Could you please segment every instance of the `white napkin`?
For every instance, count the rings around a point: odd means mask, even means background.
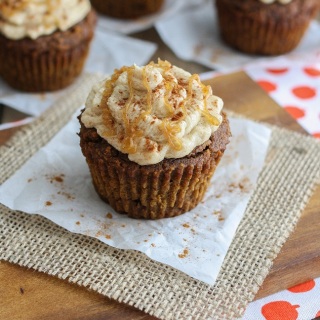
[[[247,55],[232,49],[223,43],[220,38],[215,8],[212,0],[205,4],[171,16],[156,23],[156,28],[163,41],[171,48],[178,57],[185,60],[197,62],[206,66],[223,72],[230,71],[243,67],[243,65],[261,58],[260,56]],[[313,21],[298,47],[289,54],[296,55],[309,54],[312,52],[320,52],[319,43],[320,45],[320,23]]]
[[[264,126],[247,120],[230,119],[233,137],[206,193],[204,200],[194,210],[177,217],[153,221],[135,220],[116,212],[98,197],[92,185],[89,170],[80,150],[78,137],[79,125],[75,115],[71,121],[44,147],[40,150],[0,187],[0,202],[12,209],[19,210],[32,214],[39,214],[72,232],[95,237],[107,244],[118,248],[139,250],[154,260],[167,264],[195,278],[210,284],[214,284],[225,256],[241,220],[250,197],[255,188],[258,175],[263,165],[270,136],[270,130]]]

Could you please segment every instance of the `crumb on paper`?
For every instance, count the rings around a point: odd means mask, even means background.
[[[74,200],[75,198],[75,196],[67,192],[62,191],[58,191],[57,194],[60,195],[61,195],[65,197],[69,200]]]
[[[226,52],[224,50],[220,49],[216,49],[214,50],[213,50],[211,54],[210,61],[213,63],[217,62],[220,58],[220,56],[222,56],[226,54]]]
[[[221,211],[214,211],[213,214],[217,216],[219,222],[220,221],[224,221],[225,219]]]
[[[78,222],[77,220],[76,225],[80,225],[81,224],[79,220]]]
[[[181,225],[185,228],[190,228],[190,225],[187,223],[185,223]]]
[[[112,219],[113,217],[112,213],[108,212],[106,215],[106,216],[108,219]]]
[[[157,246],[153,243],[151,243],[151,246],[153,247]]]
[[[193,48],[194,55],[197,56],[201,54],[205,47],[203,43],[200,43],[196,44]]]
[[[33,180],[34,179],[30,178],[26,181],[29,183],[33,181]]]
[[[64,197],[68,200],[75,200],[76,197],[72,193],[65,191],[66,187],[64,184],[64,182],[65,174],[61,173],[62,174],[56,174],[52,175],[46,174],[45,177],[50,183],[55,185],[56,188],[60,188],[58,189],[60,190],[55,193],[59,195]]]
[[[111,239],[111,235],[108,234],[104,237],[107,239]]]
[[[124,224],[122,224],[121,227],[125,228],[127,226]]]
[[[103,234],[103,232],[99,230],[100,231],[96,232],[95,237],[97,237],[97,238],[102,236]]]
[[[84,217],[84,214],[80,214],[80,217]]]
[[[65,174],[61,173],[62,174],[54,175],[47,175],[44,177],[48,178],[46,179],[50,181],[50,183],[56,182],[61,183],[65,182],[64,181]]]
[[[50,201],[46,201],[45,204],[45,206],[51,206],[53,203]]]
[[[189,254],[189,250],[188,249],[184,249],[183,252],[184,253],[178,254],[178,257],[182,259],[185,258],[187,258],[185,257]]]

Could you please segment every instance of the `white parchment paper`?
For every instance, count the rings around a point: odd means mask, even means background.
[[[72,232],[95,237],[107,244],[118,248],[139,250],[154,260],[167,264],[195,278],[210,284],[214,284],[225,256],[256,184],[257,178],[264,162],[271,131],[263,125],[241,119],[229,119],[233,136],[222,160],[218,167],[203,201],[195,209],[178,217],[153,221],[135,220],[116,212],[98,197],[92,185],[90,174],[79,146],[79,138],[76,134],[79,130],[78,120],[74,117],[46,146],[42,148],[0,187],[0,202],[12,209],[20,210],[32,214],[39,214]]]
[[[219,71],[228,72],[241,68],[246,64],[256,61],[263,57],[255,55],[248,55],[232,49],[228,46],[220,39],[216,13],[213,1],[209,1],[200,6],[194,7],[159,21],[155,25],[158,32],[162,39],[173,51],[176,55],[182,59],[190,61],[194,61]],[[319,55],[320,31],[320,25],[318,21],[313,21],[298,47],[287,55],[304,57],[303,56],[312,52]]]
[[[157,44],[132,38],[105,30],[98,27],[96,29],[94,38],[91,44],[89,55],[84,68],[84,71],[93,73],[112,74],[115,68],[119,68],[125,65],[130,65],[135,64],[142,65],[148,62],[157,48]],[[0,79],[0,102],[22,112],[32,116],[38,116],[55,102],[60,97],[64,95],[69,88],[50,93],[33,94],[23,93],[11,88]],[[4,129],[8,127],[8,124],[1,127]]]

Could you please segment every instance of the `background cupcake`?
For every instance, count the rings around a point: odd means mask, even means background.
[[[116,0],[118,1],[110,0],[91,0],[92,4],[97,11],[103,14],[113,17],[123,19],[131,19],[141,17],[149,14],[153,14],[159,11],[163,4],[164,0]]]
[[[81,72],[88,53],[90,43],[93,37],[96,20],[96,16],[91,7],[89,0],[59,0],[44,1],[19,0],[15,1],[0,1],[0,76],[10,85],[19,90],[31,92],[40,92],[57,90],[65,87],[72,83]]]
[[[310,22],[315,16],[319,10],[320,0],[220,0],[216,0],[216,5],[219,23],[221,37],[227,44],[243,52],[253,54],[276,55],[287,53],[292,50],[297,46],[308,27]]]
[[[230,131],[226,116],[221,112],[223,105],[222,100],[212,94],[211,87],[202,85],[197,74],[193,75],[166,62],[160,60],[158,64],[151,63],[141,68],[136,66],[126,67],[116,71],[112,76],[94,87],[88,97],[85,110],[79,118],[81,123],[80,138],[80,145],[89,167],[97,194],[117,211],[135,218],[157,219],[176,216],[194,208],[202,199],[211,178],[220,160],[229,141]]]

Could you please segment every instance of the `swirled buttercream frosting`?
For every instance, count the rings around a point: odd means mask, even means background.
[[[38,38],[38,37],[51,34],[57,30],[64,31],[68,29],[84,19],[90,11],[91,7],[89,0],[0,0],[0,32],[9,39],[17,40],[27,37],[34,39]]]
[[[213,132],[217,130],[222,121],[221,111],[223,107],[223,101],[212,93],[211,87],[202,84],[197,74],[192,75],[182,69],[172,65],[168,62],[159,60],[157,64],[153,62],[143,67],[134,65],[116,70],[112,76],[94,86],[87,99],[85,109],[82,114],[81,121],[88,128],[95,128],[98,134],[117,150],[128,155],[130,160],[141,165],[146,165],[159,163],[165,158],[181,158],[192,152],[194,148],[209,140]]]

